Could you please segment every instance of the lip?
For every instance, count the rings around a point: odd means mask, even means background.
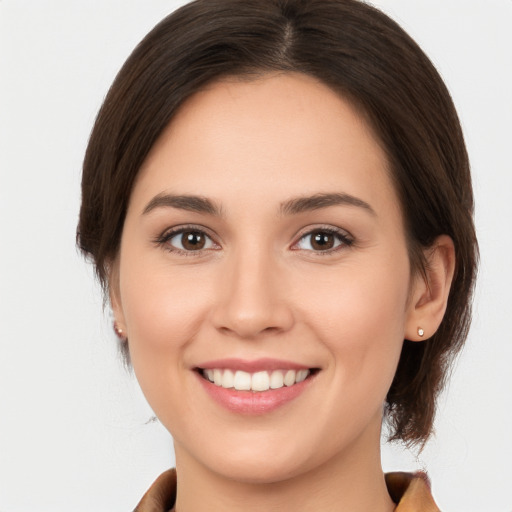
[[[288,361],[264,358],[251,361],[236,359],[226,359],[211,361],[198,365],[194,372],[201,385],[208,395],[219,405],[231,412],[244,415],[262,415],[273,411],[289,403],[299,397],[314,381],[318,372],[314,371],[303,381],[288,387],[286,386],[280,388],[257,392],[251,391],[239,391],[232,388],[228,389],[216,385],[202,376],[200,369],[226,369],[239,370],[254,373],[259,371],[288,370],[312,369],[311,367]]]
[[[226,358],[205,362],[197,365],[196,368],[205,369],[228,369],[244,371],[249,373],[253,373],[266,370],[271,371],[282,369],[283,370],[291,369],[295,370],[308,369],[312,367],[293,362],[271,358],[261,358],[253,360],[244,360],[236,358]]]

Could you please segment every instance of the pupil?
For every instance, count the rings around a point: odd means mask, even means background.
[[[332,234],[326,233],[317,232],[313,237],[312,246],[317,249],[324,250],[332,248],[334,245],[334,238]]]
[[[197,232],[187,232],[183,233],[182,240],[182,244],[185,249],[192,250],[199,250],[203,248],[205,244],[205,238],[201,233]]]

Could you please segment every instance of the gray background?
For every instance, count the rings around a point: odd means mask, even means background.
[[[95,114],[117,70],[137,42],[161,18],[183,2],[158,0],[0,0],[0,512],[49,511],[130,511],[157,474],[173,464],[172,442],[160,423],[149,421],[152,415],[135,382],[119,362],[108,316],[102,314],[102,299],[91,270],[76,252],[74,241],[78,207],[81,160]],[[512,0],[381,0],[374,2],[404,26],[430,56],[448,84],[461,117],[472,162],[477,203],[476,219],[482,258],[473,330],[440,405],[435,437],[419,457],[399,446],[385,446],[383,456],[385,470],[427,468],[432,478],[435,496],[442,510],[454,512],[512,511],[512,414],[511,255],[512,185],[510,156],[512,109]]]

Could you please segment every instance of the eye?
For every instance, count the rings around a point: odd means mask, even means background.
[[[191,251],[195,251],[210,248],[213,246],[211,239],[205,234],[199,231],[184,231],[175,235],[169,239],[169,244],[181,250]]]
[[[204,250],[215,249],[220,247],[213,241],[211,237],[201,230],[192,228],[182,228],[170,231],[165,233],[155,241],[160,245],[162,245],[171,252],[184,253],[199,252]]]
[[[296,249],[320,252],[330,252],[335,251],[343,246],[349,246],[354,242],[344,233],[335,229],[319,228],[304,234],[295,245]]]

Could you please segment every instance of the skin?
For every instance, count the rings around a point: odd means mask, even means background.
[[[383,404],[397,366],[403,339],[419,340],[418,325],[430,337],[442,319],[454,265],[453,246],[449,238],[440,236],[430,254],[429,283],[411,274],[401,211],[390,177],[385,155],[370,127],[349,103],[315,79],[299,74],[277,74],[250,81],[232,79],[215,83],[188,100],[152,149],[141,170],[133,190],[123,231],[121,247],[111,278],[111,297],[116,320],[128,337],[132,363],[141,388],[158,417],[173,435],[179,479],[177,509],[181,512],[204,510],[364,510],[387,511],[395,509],[386,491],[380,461],[380,436]],[[300,396],[276,410],[256,417],[234,413],[216,404],[204,390],[194,369],[201,362],[229,357],[251,360],[262,357],[282,359],[321,369]],[[340,203],[304,211],[283,212],[281,204],[296,198],[329,193],[346,194],[368,205]],[[163,194],[206,197],[219,211],[215,214],[156,203]],[[205,248],[179,252],[181,236],[163,237],[170,229],[191,225],[207,234]],[[323,251],[310,243],[312,229],[338,229],[348,242],[326,233],[335,247]]]

